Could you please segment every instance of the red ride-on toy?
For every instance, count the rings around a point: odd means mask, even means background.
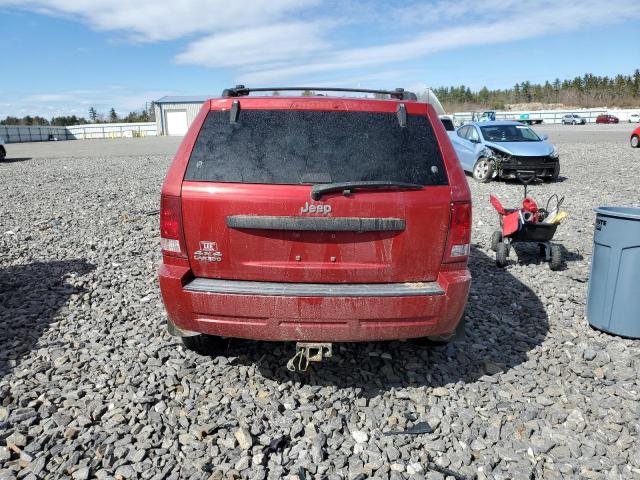
[[[536,177],[534,173],[529,177],[518,176],[518,178],[525,186],[524,200],[521,208],[504,208],[500,202],[494,195],[490,195],[490,201],[500,216],[501,229],[494,231],[491,241],[491,249],[496,252],[496,266],[501,267],[506,266],[511,247],[517,243],[538,243],[540,254],[549,262],[550,270],[559,270],[562,265],[562,251],[560,245],[550,243],[559,223],[567,215],[559,210],[565,198],[559,199],[556,194],[552,196],[547,203],[546,208],[539,208],[534,200],[527,196],[527,187]],[[549,205],[554,197],[556,198],[555,210],[549,211]]]

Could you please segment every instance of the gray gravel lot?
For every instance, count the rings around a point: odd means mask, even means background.
[[[467,340],[434,349],[401,342],[339,345],[335,357],[306,374],[290,374],[284,367],[293,346],[233,340],[218,357],[202,357],[186,350],[166,333],[156,277],[159,255],[157,217],[147,213],[157,208],[160,184],[177,144],[177,139],[133,139],[9,145],[9,162],[0,165],[0,428],[0,479],[73,478],[164,478],[419,479],[640,478],[640,341],[617,338],[590,329],[583,318],[594,221],[593,206],[608,204],[639,204],[640,151],[628,148],[624,126],[542,127],[560,145],[562,182],[532,186],[531,193],[541,201],[553,193],[564,195],[571,218],[559,228],[557,238],[565,247],[566,269],[553,273],[529,249],[502,271],[496,268],[488,242],[498,220],[487,198],[494,191],[506,205],[520,201],[523,187],[512,183],[477,184],[470,179],[474,200],[474,246],[470,266],[474,279],[467,311]],[[409,427],[427,421],[433,433],[387,436],[382,432]]]

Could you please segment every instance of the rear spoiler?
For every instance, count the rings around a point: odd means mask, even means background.
[[[417,100],[417,95],[411,91],[406,91],[402,88],[397,88],[394,90],[381,90],[359,89],[346,88],[326,87],[280,87],[258,88],[249,88],[242,85],[237,85],[233,88],[224,89],[222,93],[222,97],[232,97],[247,96],[253,92],[298,91],[305,91],[309,92],[318,91],[368,93],[388,95],[392,98],[402,100]]]

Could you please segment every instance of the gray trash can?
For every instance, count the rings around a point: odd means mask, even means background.
[[[633,338],[640,338],[640,208],[624,207],[602,207],[594,209],[597,214],[596,219],[593,250],[587,300],[587,319],[593,327],[610,333]]]

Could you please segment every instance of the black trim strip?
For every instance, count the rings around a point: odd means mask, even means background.
[[[396,218],[376,218],[342,217],[335,218],[319,217],[273,216],[236,215],[227,217],[226,221],[228,228],[243,229],[310,231],[340,231],[363,232],[386,231],[403,231],[405,227],[405,220]]]
[[[247,295],[273,296],[312,297],[392,297],[415,296],[440,295],[445,293],[442,287],[436,282],[393,283],[377,284],[338,284],[292,283],[222,280],[218,279],[196,278],[183,287],[186,291],[208,293]]]
[[[230,112],[230,123],[234,124],[237,123],[240,110],[240,104],[238,100],[234,100],[231,107]]]
[[[396,113],[400,127],[404,129],[407,125],[407,115],[406,108],[404,104],[400,103],[397,108]]]

